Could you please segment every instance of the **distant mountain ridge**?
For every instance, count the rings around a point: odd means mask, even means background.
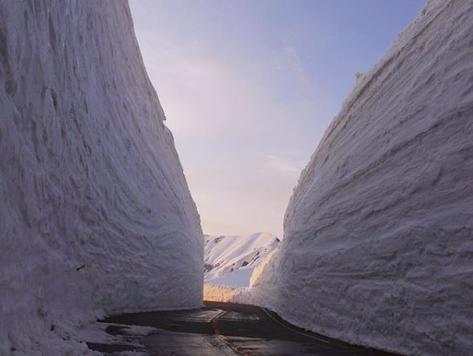
[[[280,240],[276,235],[260,232],[249,235],[239,236],[217,236],[205,235],[205,260],[204,268],[205,272],[204,276],[205,282],[216,285],[220,285],[230,287],[248,287],[252,272],[268,254],[275,250],[279,246]]]

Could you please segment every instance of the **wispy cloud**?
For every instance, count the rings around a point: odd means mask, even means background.
[[[305,160],[297,159],[290,159],[283,157],[278,156],[274,155],[268,154],[263,156],[264,158],[264,162],[262,166],[264,169],[268,169],[274,173],[279,174],[283,174],[292,178],[297,177],[307,162]]]
[[[299,55],[296,50],[296,49],[286,42],[283,51],[284,57],[286,61],[286,65],[285,67],[289,69],[292,74],[299,83],[305,90],[309,90],[312,84],[306,71],[304,70],[302,62]]]

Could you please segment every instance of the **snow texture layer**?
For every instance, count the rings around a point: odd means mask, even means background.
[[[205,282],[216,285],[238,288],[239,287],[249,287],[250,279],[253,271],[266,256],[278,247],[280,240],[274,235],[267,233],[255,233],[247,236],[205,236],[205,246],[204,251],[205,271],[204,278]]]
[[[270,307],[292,322],[315,331],[352,342],[412,354],[439,355],[468,355],[473,351],[473,3],[465,0],[429,1],[423,12],[399,37],[391,50],[372,71],[363,76],[329,128],[301,177],[288,206],[285,219],[285,236],[279,250],[267,264],[262,265],[252,283],[252,301]]]
[[[187,187],[170,132],[163,123],[165,116],[146,73],[134,34],[130,12],[126,1],[95,1],[61,0],[10,1],[2,0],[0,4],[0,212],[0,354],[62,355],[75,327],[101,313],[138,310],[195,307],[202,304],[203,260],[203,241],[198,214]],[[71,343],[74,353],[85,352],[85,346]]]

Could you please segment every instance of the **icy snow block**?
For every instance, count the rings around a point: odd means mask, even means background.
[[[188,308],[200,306],[202,302],[203,260],[203,239],[197,210],[189,192],[170,132],[164,124],[165,115],[145,70],[134,32],[127,1],[36,0],[32,1],[0,1],[0,327],[0,355],[43,345],[47,337],[60,332],[63,321],[90,320],[90,310],[101,310],[106,313],[150,309]],[[26,354],[64,354],[54,349],[40,349]]]
[[[390,51],[357,85],[328,129],[300,178],[289,204],[285,218],[285,237],[281,243],[281,253],[274,256],[253,283],[253,301],[269,306],[290,321],[306,328],[351,342],[411,354],[440,355],[471,355],[473,344],[473,2],[460,0],[447,1],[430,1],[422,13],[398,38]]]

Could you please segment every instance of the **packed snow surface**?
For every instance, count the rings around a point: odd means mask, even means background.
[[[353,342],[410,354],[439,355],[469,355],[473,349],[473,1],[461,0],[429,1],[417,19],[399,36],[393,47],[375,68],[361,78],[328,130],[301,176],[287,209],[285,220],[285,236],[278,251],[254,273],[250,301],[271,307],[291,322],[318,332]]]
[[[229,236],[205,236],[205,246],[204,250],[205,272],[204,276],[205,282],[215,285],[238,288],[239,287],[248,287],[250,283],[250,278],[253,271],[267,255],[277,248],[280,241],[276,236],[269,233],[256,233],[251,235]]]
[[[82,353],[90,354],[85,345],[75,342],[77,327],[103,313],[139,310],[196,307],[202,304],[203,242],[198,214],[189,192],[174,146],[172,135],[163,123],[165,116],[144,68],[134,32],[127,1],[36,0],[32,1],[0,1],[0,213],[0,355],[60,355]]]

